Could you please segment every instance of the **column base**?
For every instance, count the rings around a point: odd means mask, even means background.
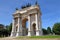
[[[31,31],[28,31],[28,36],[31,36]]]
[[[36,36],[41,36],[42,35],[42,31],[38,30],[36,32]]]
[[[16,36],[16,32],[11,32],[11,35],[9,36],[13,37]]]
[[[23,32],[17,32],[16,37],[19,36],[23,36],[22,33]]]

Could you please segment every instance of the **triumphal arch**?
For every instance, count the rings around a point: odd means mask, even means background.
[[[41,19],[41,12],[39,6],[40,5],[34,5],[20,10],[16,10],[16,11],[13,15],[13,22],[12,29],[11,36],[38,36],[42,35],[42,30],[41,26],[42,28]],[[28,21],[28,25],[29,23],[28,28],[29,29],[26,29],[26,21]]]

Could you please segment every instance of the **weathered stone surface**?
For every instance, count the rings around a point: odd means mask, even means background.
[[[14,20],[12,29],[11,36],[27,36],[25,35],[30,36],[36,36],[34,35],[38,36],[42,35],[42,32],[41,27],[42,29],[41,22],[41,13],[38,5],[34,5],[36,6],[31,6],[20,10],[16,10],[16,11],[13,15],[13,19],[14,17],[13,21]],[[27,20],[29,24],[28,27],[28,35],[25,33],[27,33],[26,30],[26,22]],[[36,26],[33,26],[34,25]],[[15,33],[15,34],[14,35],[14,33]]]

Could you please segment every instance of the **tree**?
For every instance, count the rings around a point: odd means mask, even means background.
[[[51,28],[49,26],[47,29],[48,34],[49,34],[53,33],[51,32]]]
[[[42,31],[43,31],[43,35],[47,35],[48,34],[47,30],[43,28]]]
[[[4,25],[2,24],[0,24],[0,29],[4,29]]]
[[[4,25],[2,24],[0,24],[0,37],[4,36],[3,35],[3,31],[2,30],[4,29]]]
[[[9,23],[11,24],[6,26],[10,36],[12,28],[12,23]]]
[[[2,29],[0,29],[0,37],[2,37]]]
[[[52,29],[53,33],[57,34],[55,35],[60,35],[60,23],[55,23]]]
[[[9,31],[7,29],[3,29],[2,32],[3,38],[4,36],[7,37],[9,35]]]
[[[12,27],[12,22],[9,26],[9,29],[11,33]]]
[[[6,37],[11,34],[12,27],[12,23],[9,25],[5,26],[3,24],[0,24],[0,37]],[[4,27],[5,27],[7,28],[5,29]]]
[[[8,34],[9,31],[6,29],[0,29],[0,37],[3,37],[8,36],[9,32]]]

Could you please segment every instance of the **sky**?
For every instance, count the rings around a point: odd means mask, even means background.
[[[52,27],[50,28],[52,28],[55,23],[60,22],[60,0],[37,0],[38,3],[41,9],[40,9],[42,13],[41,20],[42,18],[42,28]],[[12,21],[13,17],[12,14],[16,11],[15,8],[21,9],[21,6],[28,4],[26,3],[31,3],[33,6],[35,4],[36,0],[0,0],[0,24],[9,25]]]

